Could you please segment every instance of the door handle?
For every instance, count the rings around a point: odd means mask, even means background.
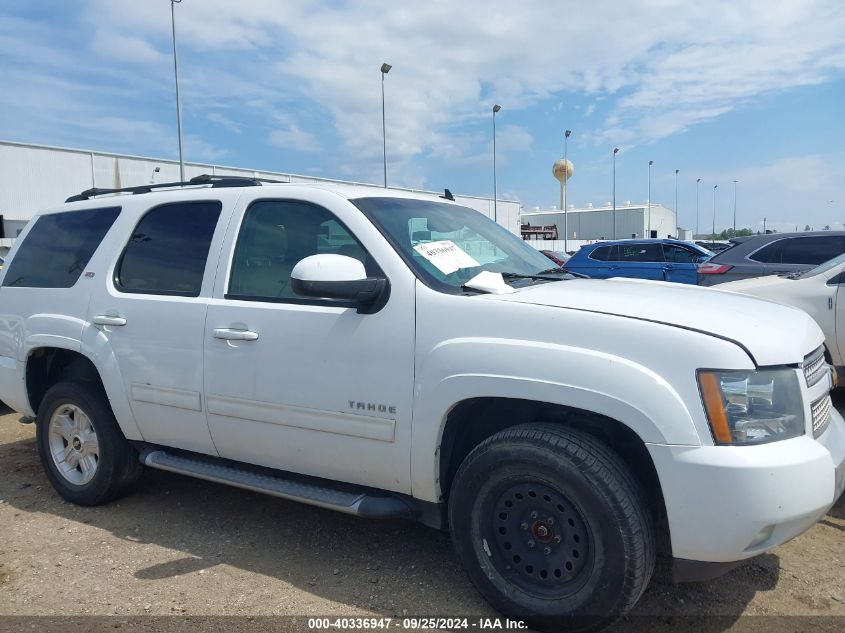
[[[93,318],[93,323],[97,325],[112,326],[125,326],[127,322],[125,318],[117,316],[105,315],[98,315]]]
[[[674,270],[674,265],[670,264],[666,264],[664,267],[665,270]]]
[[[213,335],[215,338],[227,340],[254,341],[258,339],[260,335],[256,332],[247,330],[239,330],[227,328],[217,328],[213,330]]]

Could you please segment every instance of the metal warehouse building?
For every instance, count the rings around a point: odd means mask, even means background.
[[[616,239],[648,237],[647,228],[648,216],[650,212],[651,237],[667,238],[679,236],[675,211],[660,204],[652,203],[649,210],[649,204],[635,204],[628,201],[616,207]],[[568,239],[579,245],[591,241],[614,238],[614,213],[611,203],[596,208],[592,204],[579,208],[569,207],[567,213]],[[542,226],[556,225],[558,240],[564,240],[564,212],[558,209],[553,209],[546,211],[537,211],[520,214],[523,225]]]
[[[5,255],[24,226],[38,212],[60,204],[70,196],[92,187],[113,188],[179,181],[179,161],[4,141],[0,141],[0,213],[2,232],[0,236],[0,254]],[[371,186],[376,193],[385,191],[381,186],[276,172],[264,171],[202,163],[185,163],[186,179],[204,174],[254,177],[296,183],[333,182]],[[517,235],[520,231],[519,202],[499,200],[496,213],[498,222]],[[494,214],[493,200],[485,197],[455,195],[455,201],[477,210],[492,218]]]

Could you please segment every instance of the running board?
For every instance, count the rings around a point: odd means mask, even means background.
[[[330,481],[296,475],[288,475],[279,471],[259,472],[214,458],[201,458],[171,453],[158,449],[145,449],[140,456],[142,463],[149,467],[236,487],[363,517],[380,518],[413,518],[413,512],[410,505],[397,496],[368,489],[342,484],[332,488]]]

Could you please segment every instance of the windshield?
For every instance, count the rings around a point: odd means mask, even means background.
[[[804,278],[813,276],[827,272],[839,265],[845,263],[845,253],[842,254],[819,265],[813,268],[793,274],[793,277],[798,278]]]
[[[515,235],[477,211],[453,204],[413,199],[377,197],[352,200],[386,237],[416,274],[432,287],[449,292],[457,292],[468,281],[483,271],[529,276],[548,272],[554,263]]]

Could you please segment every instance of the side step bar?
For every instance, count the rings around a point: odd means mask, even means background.
[[[172,453],[162,450],[149,448],[142,451],[140,459],[145,466],[253,491],[363,517],[380,518],[413,518],[413,509],[401,497],[369,489],[340,484],[336,487],[331,486],[332,482],[265,469],[260,472],[215,458],[201,458]]]

